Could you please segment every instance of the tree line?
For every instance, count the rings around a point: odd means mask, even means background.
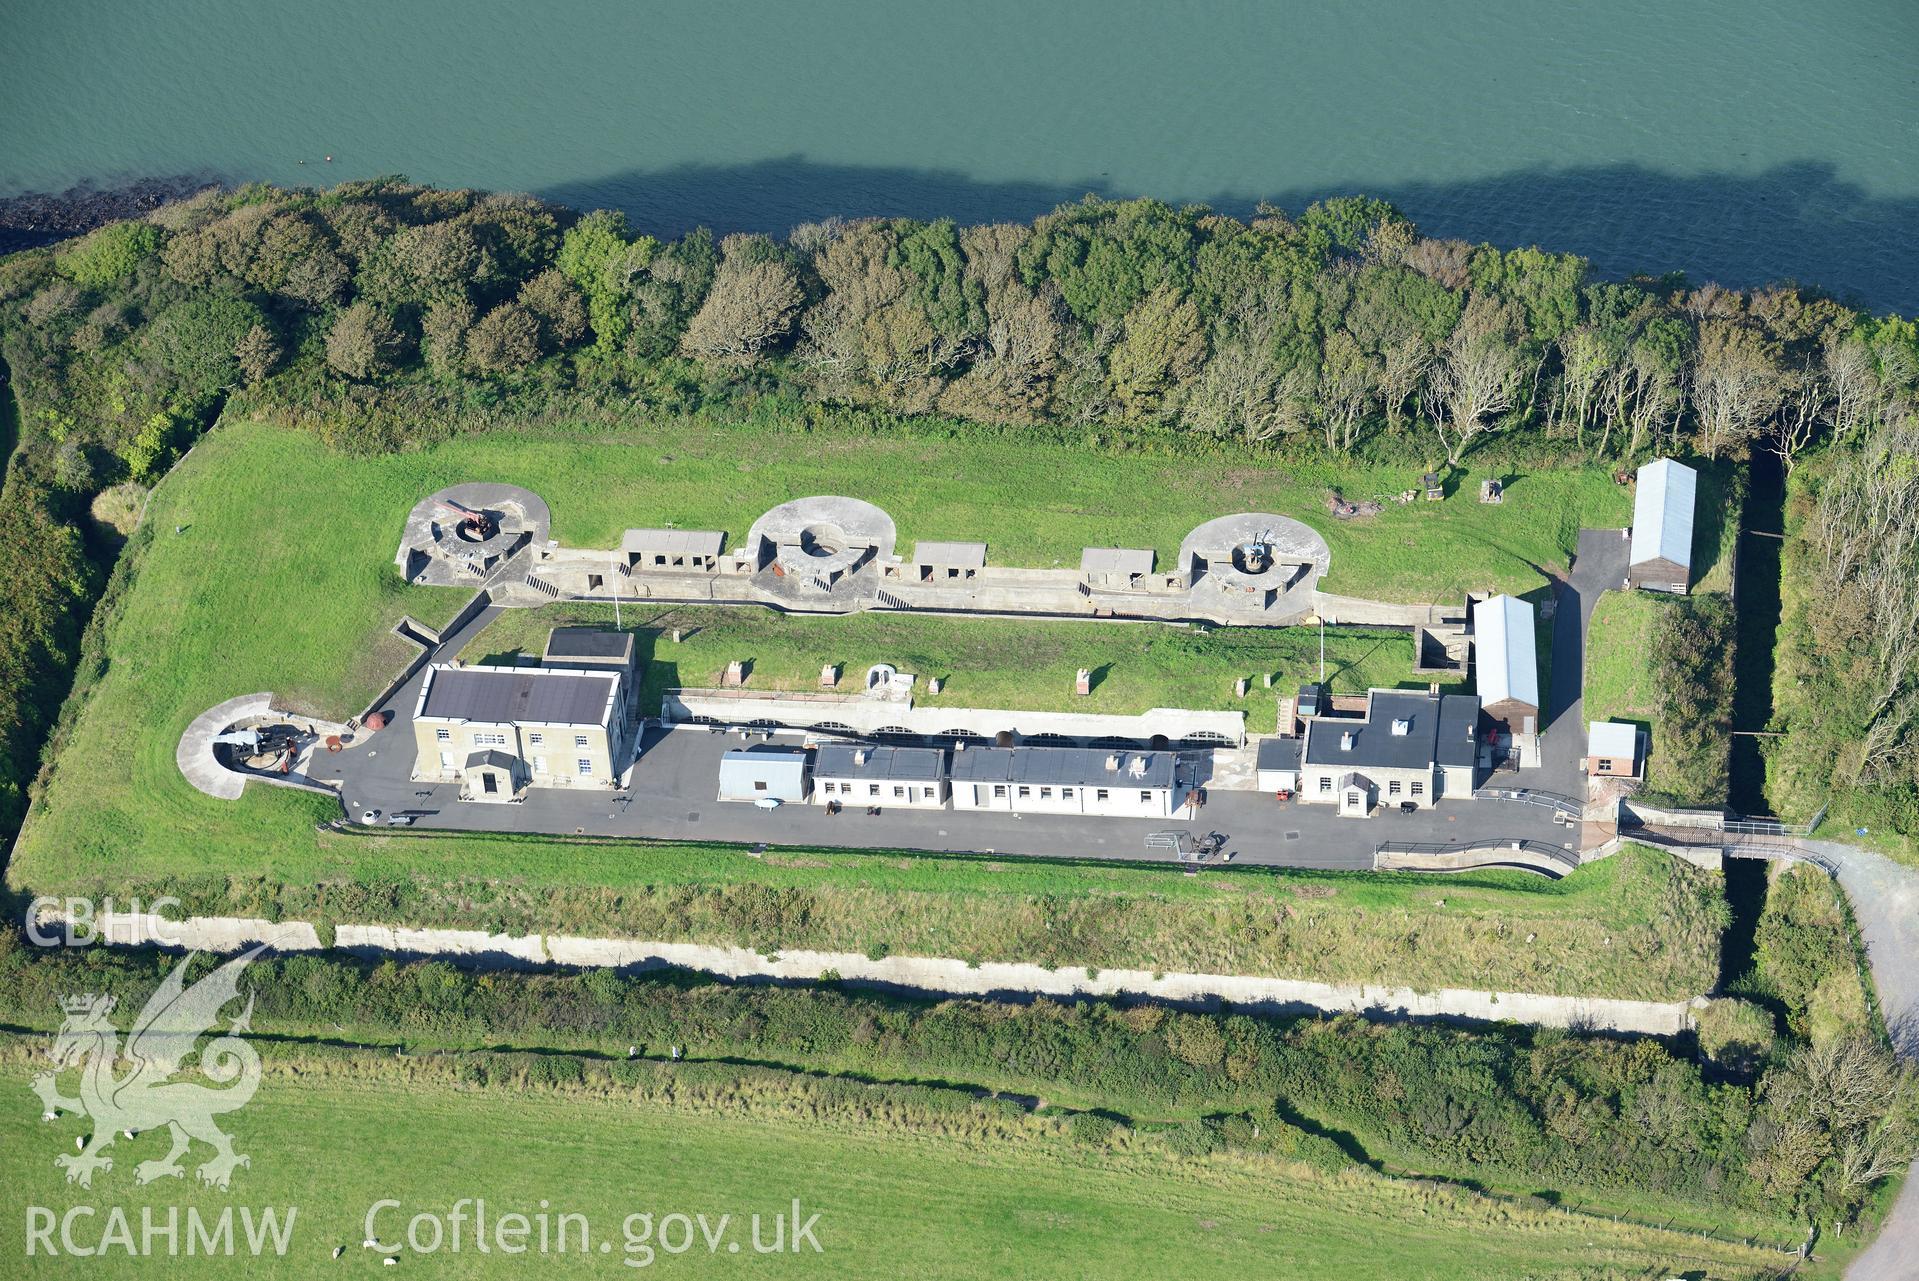
[[[1789,285],[1739,292],[1671,277],[1600,280],[1579,256],[1427,237],[1388,203],[1360,197],[1325,200],[1295,214],[1265,206],[1246,219],[1149,200],[1081,200],[1026,223],[962,227],[949,220],[834,219],[768,235],[653,237],[610,210],[582,214],[529,197],[441,190],[387,178],[320,190],[216,189],[59,245],[0,258],[0,346],[23,405],[22,445],[35,459],[26,507],[71,506],[116,483],[151,484],[233,398],[249,412],[313,427],[342,448],[389,449],[574,403],[652,412],[734,408],[758,398],[1084,434],[1123,425],[1263,458],[1347,456],[1463,466],[1484,448],[1627,464],[1657,452],[1728,458],[1761,447],[1789,465],[1837,451],[1900,456],[1919,390],[1919,327]],[[1829,784],[1907,790],[1919,683],[1900,644],[1877,638],[1836,679],[1853,685],[1864,752],[1830,752]],[[1881,605],[1874,583],[1906,571],[1915,554],[1907,538],[1846,591],[1873,603],[1874,636],[1893,637],[1904,598]],[[74,629],[54,627],[48,655],[22,664],[23,687],[43,687]],[[1829,636],[1812,642],[1850,655],[1860,642]],[[1890,716],[1863,710],[1875,698],[1894,702]]]
[[[10,363],[37,424],[63,449],[68,479],[96,477],[102,449],[134,480],[156,474],[213,400],[243,388],[264,388],[265,403],[368,405],[370,389],[422,384],[498,396],[521,384],[618,390],[645,400],[768,387],[815,399],[995,423],[1139,423],[1240,443],[1459,462],[1491,436],[1538,437],[1566,450],[1611,458],[1690,449],[1717,459],[1759,443],[1794,458],[1822,434],[1847,436],[1919,385],[1919,330],[1789,285],[1740,293],[1672,278],[1599,281],[1579,256],[1424,237],[1388,203],[1362,198],[1328,199],[1295,216],[1267,206],[1245,221],[1196,206],[1087,198],[1027,223],[972,226],[904,219],[833,220],[797,227],[786,238],[698,231],[669,242],[632,229],[619,212],[576,213],[526,197],[435,190],[392,179],[310,190],[212,191],[51,250],[15,255],[0,265],[0,309]]]

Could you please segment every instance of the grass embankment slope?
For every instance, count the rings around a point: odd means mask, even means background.
[[[283,812],[249,827],[200,828],[161,859],[42,859],[16,872],[15,884],[40,892],[172,894],[192,913],[343,922],[400,922],[495,931],[689,941],[776,951],[786,948],[1110,968],[1263,975],[1317,980],[1674,1000],[1709,991],[1716,977],[1723,912],[1717,878],[1649,851],[1631,851],[1552,883],[1518,871],[1450,877],[1237,869],[1191,879],[1170,867],[801,850],[768,851],[762,858],[726,847],[472,835],[320,833]],[[224,843],[224,857],[205,849],[215,839]]]
[[[732,660],[748,662],[748,689],[815,690],[824,664],[840,666],[840,691],[859,688],[869,665],[884,662],[921,677],[913,695],[918,706],[1128,714],[1163,706],[1242,711],[1250,733],[1272,733],[1278,696],[1318,677],[1319,635],[1314,630],[1217,628],[1202,632],[1159,625],[971,620],[874,613],[821,617],[783,615],[767,610],[720,607],[621,608],[619,624],[637,635],[637,652],[645,667],[642,703],[646,714],[657,714],[662,691],[673,687],[715,687]],[[1336,691],[1361,692],[1372,686],[1425,688],[1428,680],[1415,677],[1412,639],[1406,631],[1330,628],[1326,635],[1327,674]],[[460,656],[468,662],[510,663],[540,659],[549,629],[563,625],[616,626],[612,607],[563,602],[535,610],[511,610],[472,640]],[[1092,692],[1083,698],[1074,693],[1075,673],[1082,666],[1092,671]],[[945,685],[937,696],[927,690],[927,678],[940,677]],[[1245,698],[1232,693],[1237,678],[1249,681]]]
[[[1354,1168],[1324,1171],[1287,1158],[1231,1153],[1185,1158],[1147,1137],[1122,1133],[1095,1144],[1074,1140],[1066,1122],[1001,1104],[936,1102],[751,1072],[737,1084],[700,1067],[637,1063],[569,1070],[498,1056],[401,1062],[345,1053],[304,1058],[295,1075],[268,1053],[268,1073],[254,1102],[224,1120],[251,1161],[225,1194],[170,1180],[139,1188],[129,1174],[134,1159],[161,1154],[163,1135],[132,1141],[90,1193],[65,1184],[51,1161],[86,1123],[41,1124],[30,1107],[0,1116],[0,1183],[9,1204],[64,1208],[109,1198],[139,1224],[139,1207],[195,1206],[211,1218],[227,1205],[299,1207],[285,1259],[196,1259],[195,1275],[308,1277],[382,1272],[378,1255],[360,1247],[374,1201],[401,1200],[373,1225],[383,1241],[397,1240],[413,1213],[444,1215],[462,1197],[485,1197],[489,1214],[584,1214],[593,1250],[543,1258],[571,1275],[628,1258],[622,1223],[633,1213],[734,1216],[730,1236],[742,1249],[654,1256],[678,1276],[736,1275],[742,1257],[777,1275],[860,1278],[917,1275],[1252,1277],[1648,1277],[1682,1272],[1740,1279],[1770,1275],[1780,1256],[1760,1249],[1496,1199],[1437,1184],[1389,1180]],[[754,1256],[747,1216],[789,1211],[795,1197],[813,1215],[821,1253]],[[472,1250],[470,1222],[463,1253],[403,1254],[403,1264],[432,1276],[521,1276],[526,1259]],[[24,1259],[25,1276],[131,1276],[151,1266],[114,1252],[98,1259]],[[8,1043],[7,1091],[25,1094],[25,1045]],[[0,1251],[24,1256],[23,1215],[0,1225]]]

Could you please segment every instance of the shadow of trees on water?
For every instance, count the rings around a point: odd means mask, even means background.
[[[1530,169],[1447,183],[1357,183],[1256,192],[1134,191],[1115,187],[1101,174],[1070,182],[982,181],[952,170],[832,164],[793,155],[747,163],[623,171],[550,186],[537,194],[578,208],[620,207],[641,230],[675,236],[702,224],[718,231],[784,232],[796,225],[837,216],[951,217],[962,224],[1027,220],[1088,193],[1116,199],[1149,194],[1174,202],[1195,201],[1244,217],[1263,199],[1295,212],[1321,197],[1359,192],[1391,199],[1430,235],[1582,253],[1608,276],[1683,271],[1696,283],[1712,280],[1737,288],[1790,279],[1825,289],[1855,305],[1913,313],[1919,305],[1919,197],[1882,197],[1840,177],[1834,165],[1812,160],[1781,165],[1754,175],[1674,175],[1631,164],[1561,169]]]

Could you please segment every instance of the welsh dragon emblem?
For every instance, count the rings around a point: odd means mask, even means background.
[[[88,994],[62,998],[65,1017],[50,1053],[56,1069],[36,1075],[31,1084],[52,1120],[61,1110],[87,1116],[94,1128],[79,1151],[55,1158],[69,1181],[89,1188],[95,1172],[111,1171],[113,1161],[103,1153],[118,1139],[165,1127],[173,1145],[164,1159],[141,1161],[134,1170],[138,1184],[184,1175],[180,1160],[195,1139],[211,1146],[215,1153],[195,1171],[202,1182],[225,1189],[235,1167],[250,1165],[249,1157],[235,1152],[231,1138],[214,1122],[217,1116],[242,1108],[255,1094],[261,1074],[260,1058],[242,1037],[249,1029],[252,997],[226,1030],[200,1045],[227,1005],[238,998],[238,977],[267,946],[263,943],[233,959],[188,988],[184,977],[193,955],[176,966],[149,999],[134,1022],[122,1055],[118,1033],[108,1018],[115,1003],[113,997]],[[78,1098],[60,1095],[55,1081],[59,1071],[79,1067]],[[171,1079],[197,1054],[199,1071],[221,1088]]]

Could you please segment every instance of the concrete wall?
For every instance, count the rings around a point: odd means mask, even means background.
[[[645,969],[679,966],[735,978],[762,976],[813,981],[830,968],[846,980],[953,995],[1137,996],[1193,1004],[1235,1003],[1273,1009],[1311,1009],[1383,1016],[1505,1021],[1655,1035],[1676,1035],[1692,1028],[1697,1001],[1661,1002],[1452,989],[1422,992],[1400,987],[1322,983],[1288,978],[1131,970],[1097,970],[1002,962],[971,963],[960,959],[893,956],[873,960],[860,953],[784,950],[776,957],[725,945],[536,935],[513,936],[467,931],[343,923],[335,928],[335,948],[363,955],[446,956],[501,967],[530,967],[548,964]],[[239,918],[193,918],[169,925],[145,914],[107,913],[98,922],[104,938],[120,944],[154,944],[227,953],[268,939],[281,951],[318,951],[321,942],[312,924]]]
[[[950,708],[858,698],[832,701],[782,698],[777,694],[734,696],[735,691],[665,690],[662,701],[662,719],[675,723],[704,718],[724,724],[743,725],[766,719],[788,728],[813,729],[828,723],[846,726],[854,734],[871,735],[886,727],[900,727],[914,734],[937,737],[957,728],[990,739],[1005,730],[1020,738],[1047,732],[1080,739],[1112,737],[1145,742],[1160,734],[1175,744],[1191,734],[1212,733],[1236,746],[1245,743],[1244,715],[1240,712],[1156,709],[1137,715],[1123,715]]]

